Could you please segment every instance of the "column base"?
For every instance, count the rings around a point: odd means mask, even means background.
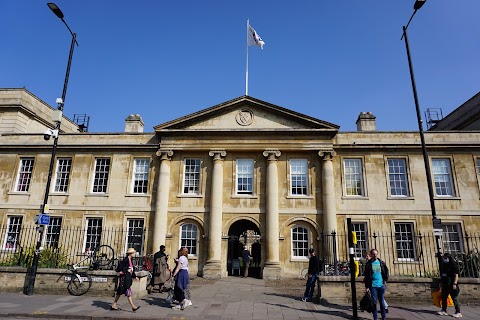
[[[203,278],[208,279],[219,279],[223,277],[222,274],[222,262],[220,261],[207,261],[206,264],[203,269]]]
[[[282,269],[279,264],[280,263],[266,263],[263,269],[263,279],[268,280],[276,280],[281,279],[283,278],[283,274]]]

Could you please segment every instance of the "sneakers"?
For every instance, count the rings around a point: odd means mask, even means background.
[[[192,304],[191,300],[186,300],[186,302],[185,307],[190,306],[192,306]]]
[[[442,316],[446,316],[450,315],[446,312],[442,310],[440,311],[438,311],[437,314]]]
[[[304,296],[301,300],[304,302],[308,302],[311,301],[311,300],[305,297]]]
[[[182,310],[182,307],[179,303],[178,305],[172,306],[172,309],[178,310]]]
[[[457,312],[451,316],[455,317],[453,318],[458,318],[462,317],[462,315],[459,311],[457,314]]]

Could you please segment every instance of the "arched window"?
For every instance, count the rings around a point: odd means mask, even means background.
[[[310,234],[309,229],[301,226],[294,226],[291,230],[291,232],[292,258],[308,258],[308,254],[310,239]]]
[[[181,247],[185,247],[188,249],[189,255],[197,255],[197,249],[198,229],[197,225],[190,223],[186,223],[188,224],[184,224],[181,226],[180,239],[180,245]]]

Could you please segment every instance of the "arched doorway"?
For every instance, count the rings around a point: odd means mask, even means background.
[[[260,231],[256,224],[248,220],[240,220],[233,223],[230,227],[228,233],[228,242],[227,265],[228,275],[243,275],[243,270],[242,251],[245,244],[250,252],[250,253],[253,258],[250,264],[249,273],[249,277],[255,277],[260,278],[261,272],[261,250],[260,237],[261,239]]]

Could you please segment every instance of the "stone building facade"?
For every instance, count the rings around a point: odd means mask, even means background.
[[[140,115],[130,115],[126,120],[126,133],[80,133],[71,128],[61,134],[55,161],[56,165],[49,200],[49,215],[61,218],[62,226],[80,226],[87,230],[93,225],[127,229],[141,226],[147,230],[139,250],[151,254],[163,243],[172,254],[182,245],[190,249],[190,272],[212,278],[224,277],[232,273],[232,260],[238,256],[238,246],[245,242],[254,254],[259,274],[265,278],[296,276],[308,262],[308,248],[320,249],[322,236],[334,231],[341,235],[346,233],[346,218],[352,218],[360,236],[382,231],[407,244],[393,249],[390,259],[405,262],[405,253],[414,264],[419,254],[408,243],[415,234],[432,232],[431,213],[419,132],[380,132],[376,130],[375,115],[363,112],[358,116],[356,132],[342,132],[337,125],[289,110],[249,96],[243,96],[154,127],[154,132],[145,133]],[[477,232],[480,222],[480,131],[430,131],[425,134],[434,180],[436,211],[450,236]],[[3,132],[0,136],[0,220],[3,232],[0,236],[1,250],[7,250],[8,236],[15,224],[32,224],[43,200],[52,145],[43,139],[44,126],[38,125],[39,130]],[[23,89],[15,89],[19,104],[35,96]],[[125,250],[125,241],[111,244],[117,253]],[[346,248],[338,242],[333,250],[340,256]],[[88,241],[81,238],[75,245],[83,251]],[[7,105],[10,101],[2,98],[5,91],[0,90],[0,106]],[[373,247],[365,240],[361,250]]]

